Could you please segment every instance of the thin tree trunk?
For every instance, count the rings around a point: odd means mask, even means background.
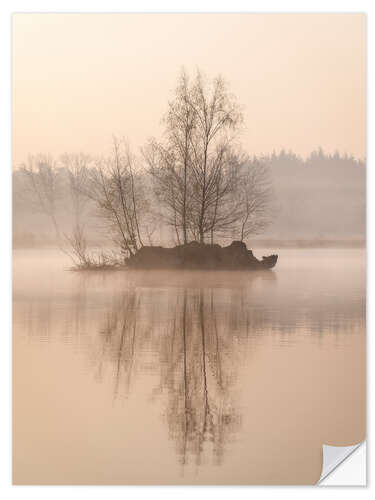
[[[204,244],[204,236],[203,225],[206,207],[206,184],[207,178],[206,180],[207,173],[206,168],[207,170],[207,151],[208,145],[206,141],[204,156],[203,173],[203,182],[202,193],[201,210],[199,223],[200,243]]]
[[[137,233],[138,239],[141,246],[142,247],[143,247],[143,243],[140,234],[139,225],[138,220],[136,203],[135,198],[135,194],[134,181],[132,169],[130,161],[129,162],[129,168],[131,179],[131,187],[132,195],[133,207],[135,222]]]
[[[183,235],[184,243],[186,246],[187,242],[187,238],[186,209],[187,184],[187,153],[188,155],[187,144],[188,141],[187,136],[187,130],[185,133],[185,148],[184,169],[184,178],[183,199],[183,221],[182,219],[183,227]]]

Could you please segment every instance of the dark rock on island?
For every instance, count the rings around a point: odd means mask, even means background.
[[[236,270],[240,269],[255,270],[269,269],[275,266],[278,256],[274,255],[267,256],[259,260],[254,256],[252,251],[247,249],[246,243],[239,241],[233,241],[229,246],[223,247],[217,244],[202,244],[194,241],[184,245],[179,245],[172,248],[167,248],[159,246],[144,246],[134,255],[127,260],[127,267],[135,269],[200,269],[223,270]]]

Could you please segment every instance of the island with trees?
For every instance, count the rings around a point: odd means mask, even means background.
[[[245,153],[237,141],[243,121],[242,110],[221,76],[209,81],[198,71],[192,80],[183,70],[162,122],[164,130],[161,140],[150,138],[136,157],[126,141],[113,138],[112,154],[108,157],[94,158],[84,154],[65,154],[56,162],[49,154],[32,157],[18,170],[22,176],[24,196],[31,196],[34,208],[49,217],[54,229],[59,247],[71,257],[77,269],[90,269],[122,267],[143,268],[266,269],[276,265],[277,256],[273,255],[257,260],[245,244],[251,235],[260,234],[271,221],[273,214],[273,189],[267,164]],[[86,232],[86,219],[82,216],[89,210],[113,249],[91,250]],[[63,191],[69,192],[69,209],[72,213],[70,230],[61,230],[56,213],[56,207]]]

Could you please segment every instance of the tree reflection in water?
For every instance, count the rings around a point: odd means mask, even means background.
[[[190,456],[195,458],[196,464],[200,465],[203,448],[210,445],[216,462],[221,463],[225,443],[239,429],[240,417],[236,411],[231,393],[236,377],[236,362],[234,358],[240,354],[234,348],[239,338],[229,326],[232,316],[221,310],[221,328],[218,327],[217,308],[214,288],[177,288],[171,293],[133,287],[126,291],[111,309],[101,333],[103,344],[102,354],[109,354],[114,365],[115,387],[115,398],[121,391],[130,392],[133,374],[138,368],[147,369],[148,364],[141,360],[150,350],[159,358],[151,365],[160,372],[160,382],[152,394],[166,396],[165,416],[170,436],[174,441],[182,464],[187,463]],[[155,305],[156,293],[159,297],[156,302],[159,308],[145,314],[147,306]],[[227,324],[222,323],[224,317]]]
[[[229,443],[238,433],[242,424],[236,380],[241,365],[248,364],[254,348],[263,344],[266,337],[271,337],[279,347],[288,346],[300,335],[310,335],[313,342],[320,342],[326,335],[341,336],[364,332],[364,303],[362,299],[347,301],[344,289],[342,294],[324,293],[305,294],[304,290],[284,285],[281,289],[274,273],[195,272],[183,273],[119,273],[111,276],[99,273],[72,276],[66,288],[57,287],[54,292],[41,295],[20,295],[15,303],[15,316],[25,327],[26,335],[44,342],[54,342],[59,339],[72,344],[87,355],[99,381],[110,374],[114,381],[114,398],[124,398],[132,391],[137,395],[136,381],[152,374],[152,397],[160,399],[167,428],[182,464],[194,461],[199,465],[211,452],[217,464],[221,462]]]

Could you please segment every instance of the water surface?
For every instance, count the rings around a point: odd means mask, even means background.
[[[71,272],[65,256],[50,250],[15,250],[13,262],[13,382],[14,482],[18,484],[313,484],[319,479],[322,461],[321,444],[349,445],[365,439],[365,250],[300,250],[282,250],[275,270],[266,272]]]

